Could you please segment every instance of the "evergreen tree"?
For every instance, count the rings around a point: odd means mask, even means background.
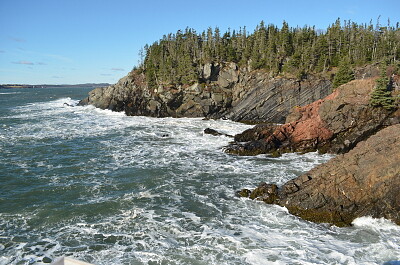
[[[395,108],[394,101],[395,101],[390,92],[389,87],[390,81],[386,73],[386,66],[382,66],[381,71],[380,77],[376,80],[376,85],[371,95],[370,102],[371,105],[375,107],[383,107],[384,109],[391,110]]]
[[[352,69],[348,58],[346,56],[340,63],[336,74],[333,81],[333,87],[335,88],[341,85],[349,82],[352,80],[354,80],[354,74]]]
[[[304,79],[309,73],[327,72],[338,65],[338,71],[334,80],[334,86],[336,87],[353,79],[352,67],[359,66],[379,61],[383,58],[392,64],[398,64],[400,56],[400,28],[391,26],[390,25],[383,27],[378,23],[375,27],[372,23],[359,25],[353,22],[347,21],[342,22],[338,19],[326,30],[317,30],[310,26],[292,28],[284,21],[281,29],[272,24],[266,25],[262,20],[252,34],[248,34],[245,26],[238,31],[221,33],[219,28],[209,28],[200,34],[196,33],[194,29],[186,28],[184,32],[180,30],[176,34],[171,33],[149,46],[145,46],[145,58],[139,62],[150,87],[160,85],[192,82],[198,79],[198,73],[202,65],[209,63],[235,62],[244,67],[251,66],[251,69],[264,69],[274,74],[287,73]]]

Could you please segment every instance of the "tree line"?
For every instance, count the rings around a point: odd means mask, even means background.
[[[317,30],[315,26],[291,27],[284,21],[280,28],[272,24],[266,25],[262,20],[253,33],[249,33],[245,27],[235,30],[221,33],[218,27],[214,29],[210,28],[198,34],[194,29],[187,28],[183,31],[180,30],[174,34],[170,33],[151,45],[146,45],[142,53],[143,58],[140,67],[145,73],[148,84],[152,87],[169,84],[187,84],[193,82],[198,82],[202,65],[212,62],[234,62],[243,67],[247,67],[252,70],[263,69],[270,71],[273,75],[284,74],[291,74],[303,79],[307,74],[324,72],[345,63],[353,67],[384,60],[391,64],[399,65],[400,49],[400,33],[399,22],[393,27],[389,20],[386,26],[381,25],[379,21],[375,24],[359,24],[349,21],[342,22],[339,18],[325,30]]]

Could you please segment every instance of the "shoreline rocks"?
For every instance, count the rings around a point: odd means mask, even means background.
[[[263,201],[270,204],[276,204],[286,207],[291,213],[309,221],[329,223],[339,226],[349,226],[356,217],[371,216],[377,218],[384,217],[400,225],[400,124],[384,128],[366,140],[358,143],[354,148],[345,154],[339,155],[326,163],[318,166],[305,174],[289,181],[280,188],[275,187],[274,184],[262,184],[253,191],[243,190],[237,195]]]
[[[222,133],[214,129],[210,128],[206,128],[204,131],[205,134],[209,134],[215,136],[224,136],[233,138],[233,136],[228,134]]]
[[[80,105],[90,104],[103,109],[109,109],[115,111],[122,111],[131,116],[142,115],[156,117],[203,117],[216,119],[223,118],[244,122],[273,122],[282,123],[293,107],[307,104],[326,96],[331,92],[332,86],[330,80],[310,75],[308,79],[300,80],[282,77],[271,78],[270,73],[263,71],[249,72],[246,68],[241,69],[234,63],[211,63],[203,65],[199,75],[199,83],[184,85],[170,85],[166,84],[160,85],[156,88],[149,88],[144,74],[137,71],[133,71],[113,85],[101,88],[97,88],[89,92],[89,96],[81,101]]]

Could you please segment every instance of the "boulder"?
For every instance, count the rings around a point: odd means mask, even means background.
[[[216,81],[218,78],[219,73],[220,69],[220,64],[209,63],[205,63],[207,64],[204,64],[202,72],[202,79],[207,82]]]
[[[237,66],[235,63],[230,63],[228,66],[221,69],[219,75],[218,74],[217,84],[222,88],[228,88],[232,87],[235,83],[239,81],[238,67]]]
[[[269,204],[271,204],[275,202],[279,197],[278,196],[278,189],[277,185],[273,184],[268,184],[264,182],[260,184],[257,188],[252,191],[251,192],[248,197],[254,200],[254,199],[263,201]]]

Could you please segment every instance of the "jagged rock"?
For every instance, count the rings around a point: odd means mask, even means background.
[[[254,199],[260,199],[268,203],[284,206],[292,213],[310,221],[317,222],[331,223],[340,226],[349,226],[356,217],[371,216],[377,218],[383,217],[391,220],[400,225],[400,124],[390,126],[380,131],[366,140],[358,143],[356,147],[347,153],[338,156],[329,161],[294,179],[289,181],[279,189],[270,184],[263,183],[246,197]],[[247,191],[240,194],[246,195]]]
[[[232,135],[221,133],[216,130],[210,128],[206,128],[204,131],[205,134],[209,134],[215,136],[222,136],[233,137]]]
[[[247,189],[243,189],[241,190],[236,192],[236,196],[240,197],[244,197],[248,198],[250,196],[251,192],[251,190]]]
[[[285,206],[292,212],[313,221],[325,222],[349,225],[354,218],[362,216],[384,217],[400,224],[400,151],[400,125],[394,125],[380,131],[365,141],[361,142],[351,151],[343,155],[338,156],[327,163],[312,170],[305,175],[311,178],[303,182],[304,176],[291,181],[283,186],[280,196],[280,204]],[[298,191],[290,193],[287,188],[294,183],[298,186]],[[324,215],[330,211],[331,215]]]
[[[117,111],[124,111],[128,115],[144,115],[158,117],[170,116],[175,117],[189,117],[226,118],[234,121],[266,123],[265,122],[283,123],[290,112],[292,121],[297,120],[302,113],[291,111],[325,97],[332,91],[332,85],[329,80],[320,76],[308,75],[307,79],[301,80],[284,77],[271,77],[271,73],[264,71],[256,71],[250,72],[245,68],[240,68],[234,63],[209,63],[199,67],[199,83],[188,85],[172,85],[160,84],[155,88],[149,88],[144,74],[139,71],[133,71],[121,79],[114,85],[103,88],[97,88],[89,92],[89,97],[82,100],[80,104],[91,104],[97,107]],[[367,80],[366,76],[377,74],[376,65],[371,65],[357,71],[356,77]],[[392,84],[397,84],[399,79],[394,76]]]
[[[205,80],[209,80],[211,78],[212,68],[213,65],[210,63],[206,64],[205,64],[203,68],[203,77]]]
[[[245,131],[234,136],[234,141],[237,142],[247,142],[249,141],[262,139],[273,132],[277,127],[277,125],[273,124],[258,124],[253,127],[253,128],[245,130]]]
[[[356,80],[349,83],[338,88],[330,95],[322,100],[318,100],[310,104],[303,107],[296,107],[286,120],[289,122],[279,126],[264,128],[260,132],[260,128],[256,127],[246,131],[248,137],[244,140],[240,138],[240,134],[234,139],[237,141],[229,145],[225,150],[229,153],[243,155],[248,155],[266,153],[299,152],[305,152],[319,150],[323,152],[344,153],[351,149],[359,142],[365,139],[385,126],[390,121],[393,125],[396,121],[395,114],[381,108],[374,108],[369,105],[369,96],[375,84],[375,79]]]
[[[279,198],[278,190],[279,190],[277,185],[273,184],[268,184],[264,182],[261,182],[255,190],[243,189],[241,190],[236,192],[237,197],[244,197],[249,198],[253,200],[260,200],[265,202],[269,204],[272,204],[276,202]]]
[[[269,204],[271,204],[275,202],[278,198],[278,189],[277,185],[273,184],[261,183],[259,186],[250,193],[249,198],[263,201]]]
[[[283,78],[271,78],[269,73],[265,72],[255,72],[251,74],[246,74],[246,71],[241,71],[245,73],[240,75],[239,81],[232,89],[232,107],[223,115],[232,120],[239,121],[272,122],[279,123],[283,123],[286,117],[295,106],[302,106],[311,103],[328,95],[332,90],[332,85],[330,81],[323,78],[318,78],[310,76],[307,80],[299,81],[295,79]]]
[[[196,83],[189,86],[159,85],[155,88],[149,89],[146,82],[144,74],[137,71],[133,71],[113,85],[105,88],[97,88],[89,92],[89,97],[80,101],[81,105],[90,104],[103,109],[110,109],[114,111],[124,111],[128,115],[144,115],[158,117],[170,116],[175,117],[205,117],[218,119],[224,117],[236,121],[275,122],[283,122],[286,116],[294,106],[310,103],[327,95],[331,89],[331,84],[329,80],[313,78],[299,82],[294,79],[284,78],[271,79],[268,72],[249,72],[245,69],[239,69],[235,63],[211,63],[203,65],[199,79],[202,83]]]
[[[370,106],[369,102],[370,94],[375,85],[375,77],[363,80],[355,80],[340,88],[335,99],[324,102],[319,109],[320,118],[325,122],[327,128],[332,132],[333,136],[330,145],[330,151],[335,153],[346,152],[356,145],[360,141],[365,139],[376,132],[383,127],[386,120],[390,118],[390,112],[382,108],[375,108]]]
[[[219,71],[220,69],[220,64],[208,63],[203,66],[202,77],[204,81],[208,81],[208,82],[212,81],[216,81],[218,78]]]
[[[355,69],[354,74],[356,79],[362,79],[374,77],[379,76],[380,72],[379,65],[379,63],[373,63],[375,64],[366,65],[366,66]]]
[[[235,83],[239,81],[238,67],[237,66],[235,63],[230,63],[228,67],[223,68],[220,72],[218,76],[217,83],[221,88],[228,88],[234,85]]]

